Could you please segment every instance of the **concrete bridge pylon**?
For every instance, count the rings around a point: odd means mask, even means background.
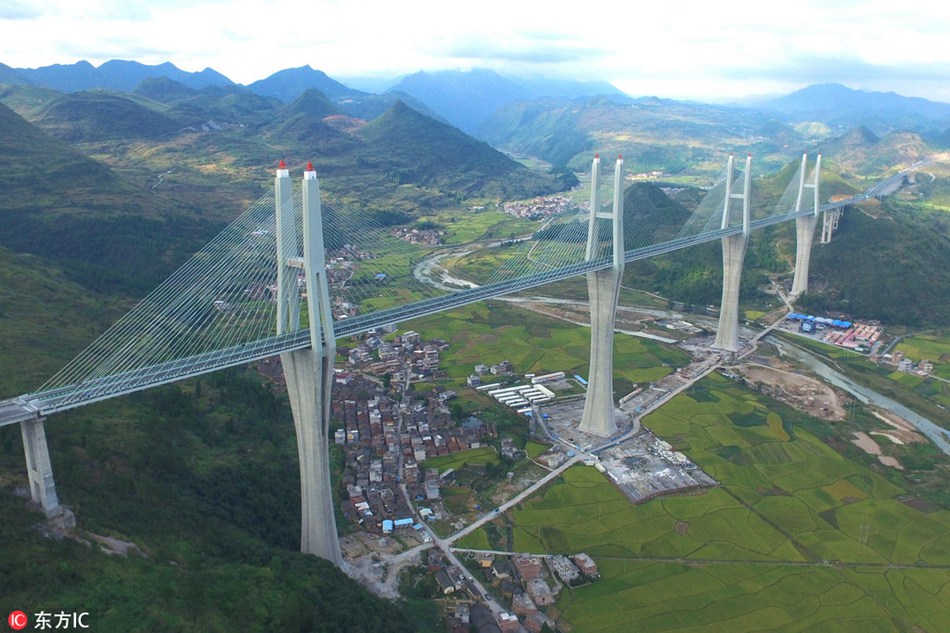
[[[282,161],[275,180],[277,256],[277,329],[279,334],[299,330],[302,294],[298,278],[304,274],[311,344],[310,348],[282,353],[281,358],[297,436],[301,486],[301,551],[319,556],[341,567],[342,557],[336,527],[330,477],[328,440],[333,370],[336,349],[325,261],[319,183],[311,166],[307,167],[302,182],[303,205],[302,236],[297,235],[291,181]]]
[[[810,255],[814,238],[815,230],[820,211],[819,184],[821,160],[821,154],[817,156],[812,182],[806,182],[806,176],[807,154],[802,157],[801,175],[799,186],[799,191],[794,211],[797,213],[801,211],[805,189],[813,189],[813,198],[814,212],[810,215],[796,217],[796,256],[793,282],[791,292],[792,299],[808,291],[808,282]],[[827,225],[828,217],[826,213],[825,219]]]
[[[750,231],[751,211],[750,201],[751,179],[751,155],[746,160],[743,189],[741,193],[733,193],[734,165],[734,158],[731,154],[727,164],[726,187],[721,226],[724,230],[730,227],[733,200],[742,200],[742,221],[743,231],[739,234],[722,237],[723,267],[723,286],[719,320],[714,347],[724,350],[734,352],[739,350],[738,332],[739,294],[743,262]]]
[[[612,224],[610,244],[612,263],[611,267],[587,274],[591,324],[591,346],[587,395],[579,431],[606,437],[617,431],[613,394],[613,346],[614,326],[620,288],[625,262],[625,249],[623,235],[623,159],[619,156],[615,164],[614,185],[614,197],[612,211],[602,211],[600,207],[599,190],[599,157],[595,157],[592,164],[590,214],[586,257],[588,261],[600,256],[601,238],[601,221],[608,221]]]
[[[63,510],[59,503],[56,491],[45,431],[44,418],[36,416],[32,419],[20,422],[22,439],[24,448],[29,485],[32,501],[41,507],[48,518],[61,514]]]
[[[845,207],[830,209],[823,214],[823,220],[822,231],[820,241],[821,244],[829,244],[834,234],[838,227],[840,219],[844,212]]]

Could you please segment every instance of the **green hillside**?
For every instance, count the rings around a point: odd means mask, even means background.
[[[755,156],[760,173],[777,169],[804,146],[804,139],[793,130],[770,119],[768,115],[755,111],[650,98],[636,100],[633,104],[606,97],[586,99],[541,99],[513,103],[501,108],[481,127],[481,136],[497,146],[507,150],[535,155],[554,164],[566,164],[576,169],[584,169],[592,151],[623,155],[628,169],[634,172],[659,172],[687,177],[697,184],[720,173],[729,151],[749,151]]]
[[[934,151],[918,133],[903,131],[892,132],[880,138],[864,127],[858,127],[837,138],[828,141],[818,146],[816,150],[835,161],[839,173],[875,178],[893,171],[898,171],[931,155]]]
[[[847,128],[804,124],[793,127],[775,118],[767,111],[643,97],[631,103],[605,97],[573,100],[553,98],[514,102],[499,109],[481,128],[480,135],[494,145],[508,151],[536,156],[555,165],[567,165],[579,171],[585,170],[591,153],[623,154],[627,169],[635,173],[661,172],[663,180],[672,179],[704,187],[721,172],[729,152],[752,153],[756,178],[777,171],[806,152],[812,155],[819,152],[836,161],[843,175],[874,177],[909,165],[934,151],[917,132],[893,131],[880,138],[865,127]],[[832,129],[845,130],[830,137]]]
[[[272,180],[274,166],[283,158],[293,171],[313,161],[326,192],[342,197],[356,207],[397,210],[417,214],[459,207],[465,200],[492,201],[518,199],[565,190],[578,182],[572,174],[536,173],[488,146],[399,102],[371,121],[354,118],[314,89],[287,106],[237,87],[192,90],[171,81],[155,79],[144,83],[134,95],[101,92],[68,94],[29,92],[25,87],[5,88],[0,96],[27,119],[60,138],[81,141],[83,152],[105,163],[130,182],[156,189],[158,194],[206,215],[232,217],[258,197]],[[107,123],[105,113],[117,119],[117,133]]]
[[[36,389],[114,322],[129,306],[123,301],[92,292],[67,278],[61,267],[29,254],[15,254],[0,246],[0,356],[0,399],[16,396]]]
[[[812,253],[810,293],[799,300],[801,305],[815,311],[825,310],[849,314],[857,318],[879,319],[885,323],[913,326],[950,324],[950,223],[946,210],[927,209],[923,202],[886,199],[882,204],[871,203],[847,210],[831,243],[827,245],[816,245]]]
[[[150,78],[145,80],[138,86],[133,94],[170,106],[169,115],[187,121],[196,122],[206,126],[210,129],[235,125],[245,126],[262,124],[273,118],[275,113],[282,104],[275,99],[258,95],[245,88],[238,86],[208,86],[199,90],[195,90],[168,78]]]
[[[290,118],[299,115],[304,115],[309,117],[321,119],[329,116],[342,114],[341,110],[324,95],[316,89],[308,89],[299,97],[291,103],[281,109],[281,116],[285,118]]]
[[[5,131],[0,137],[0,182],[4,195],[0,200],[0,245],[19,253],[30,253],[45,258],[61,267],[65,276],[93,290],[132,291],[140,295],[155,287],[187,256],[191,254],[218,230],[220,223],[194,216],[166,199],[126,183],[112,171],[35,128],[5,106],[0,105],[0,125]]]
[[[722,257],[720,244],[714,241],[670,254],[627,263],[624,276],[624,286],[643,289],[660,294],[672,300],[696,306],[719,305],[722,289]],[[649,183],[637,183],[625,190],[624,213],[625,232],[636,234],[636,241],[627,238],[627,248],[674,239],[694,208],[706,193],[694,188],[682,189],[670,197],[657,186]],[[777,253],[775,246],[777,239],[771,230],[754,233],[747,249],[741,292],[743,299],[755,296],[764,271],[781,270],[784,265]],[[772,199],[767,190],[759,195],[766,199]]]
[[[32,117],[33,121],[52,135],[69,142],[99,141],[121,139],[156,139],[180,129],[187,123],[173,118],[149,108],[127,97],[103,92],[81,92],[63,95],[39,108]]]
[[[401,184],[410,183],[419,186],[435,186],[467,196],[477,194],[506,199],[526,198],[558,190],[560,186],[555,179],[532,171],[500,153],[484,142],[474,140],[457,129],[424,116],[401,102],[397,102],[393,107],[361,129],[358,134],[371,144],[366,150],[366,160],[392,163],[402,166],[390,175]]]

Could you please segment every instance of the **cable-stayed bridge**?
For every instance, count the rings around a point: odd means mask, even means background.
[[[820,159],[809,169],[806,156],[784,194],[771,209],[751,209],[751,157],[738,171],[731,156],[719,180],[688,218],[637,216],[623,223],[624,163],[616,161],[611,206],[603,204],[598,159],[593,161],[590,205],[548,220],[532,234],[494,242],[454,247],[454,252],[490,253],[493,270],[481,270],[478,283],[431,284],[422,270],[440,251],[410,243],[413,236],[394,230],[385,214],[354,209],[343,202],[320,194],[315,172],[308,169],[299,188],[294,187],[285,168],[278,170],[275,187],[62,370],[34,392],[0,402],[0,426],[21,422],[34,497],[49,513],[57,508],[42,419],[59,411],[281,354],[288,380],[301,449],[302,482],[329,478],[319,453],[325,453],[327,411],[336,338],[586,274],[592,303],[592,378],[584,424],[587,431],[607,435],[613,432],[611,380],[594,378],[596,366],[609,376],[612,366],[610,344],[622,265],[719,239],[724,245],[724,290],[717,347],[737,348],[738,280],[749,232],[794,219],[800,227],[795,289],[807,288],[807,261],[817,216],[898,188],[916,165],[877,184],[861,195],[827,204],[819,202]],[[318,527],[307,545],[308,516],[327,512],[328,498],[314,498],[304,504],[303,549],[339,562],[328,526]],[[318,419],[316,427],[299,419]],[[807,189],[812,189],[811,201],[804,200]]]
[[[16,423],[35,414],[46,415],[97,401],[310,346],[310,334],[307,328],[276,334],[273,298],[263,298],[276,280],[273,191],[268,193],[69,365],[33,393],[0,402],[0,425]],[[489,283],[375,309],[355,317],[334,317],[333,334],[338,337],[349,336],[391,324],[609,268],[613,262],[608,255],[585,260],[581,247],[587,235],[570,234],[577,217],[561,218],[551,231],[558,250],[546,249],[547,262],[531,267],[527,254],[540,249],[538,240],[520,243],[521,259],[516,256]],[[671,239],[624,249],[624,262],[636,261],[815,214],[814,208],[784,207],[786,195],[771,214],[751,219],[747,228],[737,221],[725,226],[718,223],[726,187],[714,187],[694,214]],[[354,230],[385,235],[385,229],[368,217],[324,201],[326,243],[358,242]],[[819,206],[819,213],[839,209],[877,195],[905,179],[909,169],[872,186],[865,194]],[[401,291],[414,292],[409,283],[394,289],[377,284],[364,284],[396,295]],[[642,228],[625,236],[628,242],[642,241],[650,232]],[[348,293],[344,284],[338,296],[358,295],[365,300],[368,291],[364,288]],[[393,244],[374,259],[392,257]],[[366,268],[383,268],[369,259]],[[361,247],[370,253],[375,245],[371,242]]]

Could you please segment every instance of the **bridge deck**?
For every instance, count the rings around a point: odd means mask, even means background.
[[[97,378],[49,391],[27,394],[0,402],[0,427],[160,385],[263,359],[280,353],[310,347],[310,330],[299,330],[293,332],[153,366],[130,372]],[[422,300],[338,321],[334,325],[334,336],[341,337],[365,332],[378,327],[440,312],[475,302],[509,294],[610,267],[610,258],[603,258],[562,266],[543,273],[478,287],[465,289],[446,295]],[[631,250],[625,252],[625,261],[630,262],[665,254],[741,233],[742,226],[734,226]],[[869,188],[864,194],[820,206],[820,212],[847,206],[888,192],[910,173],[926,163],[922,162]],[[755,230],[812,214],[813,209],[751,221],[750,229]]]

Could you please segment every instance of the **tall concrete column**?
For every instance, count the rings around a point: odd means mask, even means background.
[[[844,208],[835,208],[823,213],[823,220],[822,233],[820,243],[823,244],[827,244],[831,242],[835,230],[837,230],[840,218],[844,211]]]
[[[322,557],[340,566],[342,559],[336,527],[330,477],[328,437],[333,366],[336,350],[326,273],[322,228],[319,183],[310,164],[305,172],[303,182],[303,240],[298,239],[292,201],[292,184],[282,162],[275,181],[277,222],[278,290],[278,334],[300,329],[301,274],[306,284],[311,348],[280,354],[296,429],[301,483],[301,551]],[[302,244],[302,253],[298,252],[298,244]]]
[[[808,188],[814,189],[814,211],[811,215],[796,217],[796,241],[797,247],[793,282],[791,292],[792,298],[797,297],[808,291],[808,280],[810,256],[820,207],[819,194],[819,178],[821,157],[819,153],[816,163],[813,182],[805,183],[805,171],[807,163],[807,155],[803,155],[798,197],[795,210],[796,214],[801,211],[804,191]]]
[[[796,217],[796,256],[794,274],[790,297],[795,298],[808,291],[808,282],[810,255],[817,223],[817,217],[813,215]]]
[[[731,208],[733,200],[743,200],[742,217],[743,230],[741,234],[722,237],[723,267],[723,289],[715,347],[734,352],[739,350],[738,327],[739,305],[739,296],[743,262],[750,230],[750,218],[751,156],[747,158],[744,179],[743,193],[733,193],[734,161],[731,155],[727,165],[727,174],[726,191],[721,228],[725,229],[731,227]]]
[[[625,248],[623,238],[623,159],[618,157],[615,167],[613,211],[601,212],[598,189],[599,181],[599,157],[595,157],[592,167],[592,188],[587,253],[587,261],[598,257],[599,235],[599,220],[609,220],[611,224],[611,268],[593,272],[587,274],[591,321],[591,345],[588,386],[583,415],[579,429],[584,432],[607,437],[617,431],[614,410],[613,387],[613,345],[615,317],[624,265]]]
[[[719,320],[716,339],[714,344],[716,348],[734,352],[739,350],[738,328],[739,310],[739,294],[743,263],[748,239],[747,235],[741,234],[722,238],[723,268],[723,287]]]
[[[56,492],[45,432],[44,418],[37,417],[20,423],[30,489],[32,500],[42,508],[48,518],[63,513]]]
[[[318,370],[317,360],[312,350],[306,349],[280,354],[296,429],[301,485],[301,551],[327,559],[339,567],[343,562],[337,534],[331,487],[329,463],[328,416],[323,412],[330,400],[325,378],[332,380],[332,365],[327,372],[325,363],[321,362]]]

